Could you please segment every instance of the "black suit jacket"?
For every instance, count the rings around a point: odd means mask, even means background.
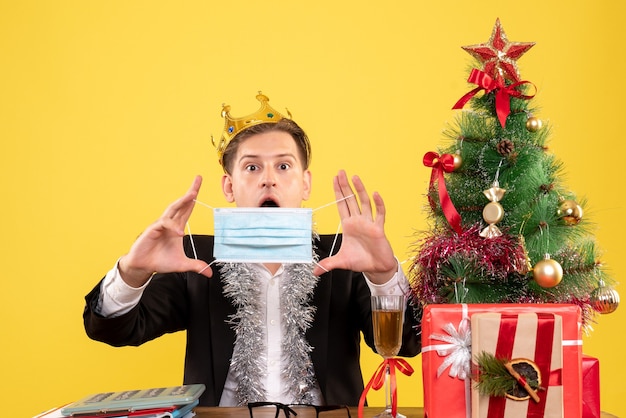
[[[115,346],[138,345],[167,333],[186,330],[187,336],[184,383],[204,383],[207,388],[200,400],[202,406],[218,406],[227,375],[236,335],[227,320],[236,310],[223,293],[223,285],[218,268],[213,268],[214,275],[210,279],[192,272],[155,275],[145,290],[139,304],[125,315],[113,318],[104,318],[93,311],[99,297],[100,285],[96,286],[86,297],[84,316],[85,329],[90,338]],[[364,386],[359,362],[361,331],[369,347],[374,347],[371,318],[370,291],[362,274],[344,270],[335,270],[322,275],[314,293],[312,304],[317,307],[314,320],[305,337],[314,350],[311,354],[316,376],[326,403],[357,406]],[[420,339],[415,330],[418,320],[409,305],[406,311],[403,344],[400,355],[410,357],[420,353]],[[197,257],[208,262],[213,261],[213,236],[193,236]],[[323,236],[315,244],[321,259],[327,256],[334,236]],[[184,244],[188,255],[192,254],[187,236]]]

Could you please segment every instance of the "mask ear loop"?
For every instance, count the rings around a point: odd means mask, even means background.
[[[186,225],[187,231],[192,249],[193,253],[194,260],[198,260],[197,252],[196,249],[195,244],[191,230],[189,222],[187,222]],[[198,270],[197,274],[201,274],[203,272],[213,264],[217,261],[213,260],[212,262],[208,264],[203,268],[199,271]]]
[[[196,245],[193,239],[193,235],[191,232],[191,227],[189,226],[189,222],[188,220],[186,224],[187,229],[187,233],[189,236],[189,241],[191,244],[191,249],[193,252],[193,256],[194,260],[198,260],[198,254],[196,251]],[[212,266],[218,260],[213,260],[208,264],[201,270],[197,273],[202,275],[202,272]],[[194,203],[198,203],[200,205],[205,206],[210,209],[214,209],[213,206],[208,205],[205,203],[203,203],[198,200],[194,199]]]
[[[195,244],[193,238],[193,234],[192,234],[189,222],[186,222],[186,226],[187,232],[190,238],[190,244],[191,244],[194,257],[195,261],[196,260],[198,259]]]
[[[348,199],[355,196],[352,194],[342,198],[321,206],[317,208],[312,210],[313,212],[338,203]],[[329,255],[333,255],[334,251],[338,238],[338,236],[341,230],[341,221],[340,221],[337,228],[330,251]],[[328,272],[328,270],[326,269],[318,263],[314,262],[317,266],[321,268],[326,272]]]
[[[194,259],[197,260],[198,259],[195,245],[189,222],[187,220],[186,225],[187,231],[190,239],[190,243],[192,247],[192,250],[194,255]],[[209,208],[214,210],[214,208],[209,205],[199,201],[196,199],[194,199],[194,203],[196,203]],[[202,270],[198,273],[200,273],[210,266],[213,262],[207,266]]]
[[[186,225],[186,226],[192,249],[194,258],[196,261],[198,258],[195,243],[194,241],[189,222],[187,220]],[[199,271],[197,274],[200,274],[216,262],[218,260],[214,260]],[[194,199],[194,203],[196,203],[211,209],[215,209],[213,207],[209,205]]]

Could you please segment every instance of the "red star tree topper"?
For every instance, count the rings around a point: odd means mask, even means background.
[[[516,61],[536,43],[532,42],[509,42],[499,20],[497,18],[489,42],[475,45],[463,46],[462,48],[483,63],[483,71],[495,79],[500,76],[511,81],[516,82],[520,81],[519,73]]]

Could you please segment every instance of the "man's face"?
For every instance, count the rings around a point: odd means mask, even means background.
[[[304,200],[309,199],[311,184],[311,174],[309,170],[303,170],[303,164],[295,141],[290,134],[280,131],[271,131],[265,133],[253,135],[240,144],[234,158],[230,174],[225,174],[222,179],[222,186],[224,194],[228,202],[235,202],[238,207],[261,207],[265,206],[299,208]]]

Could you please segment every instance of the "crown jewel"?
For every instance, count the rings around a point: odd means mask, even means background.
[[[223,165],[223,155],[224,151],[232,139],[240,132],[249,127],[263,123],[276,123],[284,118],[291,119],[291,114],[287,109],[287,116],[284,115],[272,108],[269,104],[269,98],[259,91],[256,98],[261,104],[261,108],[254,113],[240,118],[233,118],[230,113],[230,105],[224,104],[222,106],[221,116],[225,119],[225,123],[223,133],[218,143],[212,137],[212,142],[217,150],[219,162]]]

